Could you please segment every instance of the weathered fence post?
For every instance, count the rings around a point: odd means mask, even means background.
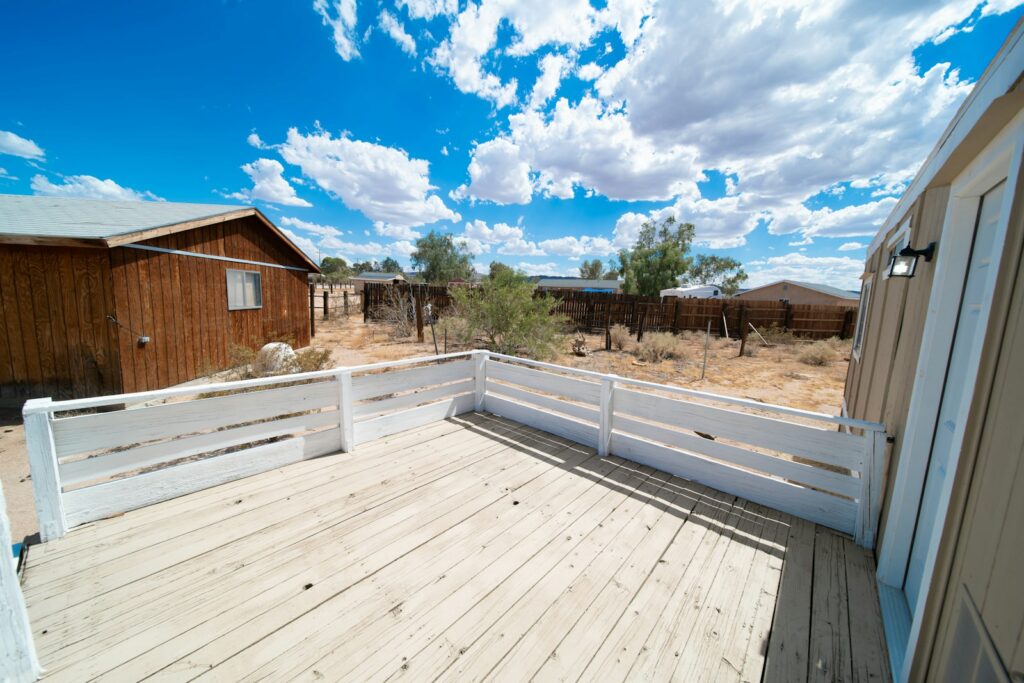
[[[784,310],[785,310],[783,326],[786,330],[791,330],[793,325],[793,315],[792,306],[787,299],[784,303]]]
[[[488,360],[488,353],[485,351],[474,351],[475,369],[475,412],[483,412],[485,408],[486,376],[486,367]]]
[[[647,308],[645,305],[641,311],[637,325],[637,341],[638,343],[642,341],[646,316]]]
[[[719,330],[720,334],[720,338],[728,338],[727,316],[728,314],[728,304],[723,301],[721,305],[721,316],[722,324]]]
[[[369,316],[369,290],[365,282],[363,285],[362,299],[363,319],[364,323],[368,322]]]
[[[851,337],[854,317],[854,309],[850,308],[845,311],[843,321],[841,326],[840,335],[839,335],[841,339],[847,339]]]
[[[343,304],[344,314],[346,318],[349,316],[349,294],[347,290],[342,291],[343,297]]]
[[[424,329],[422,291],[422,286],[418,285],[413,287],[412,296],[413,296],[415,320],[417,335],[417,341],[421,343],[425,342]]]
[[[62,536],[66,533],[67,527],[63,505],[56,451],[49,412],[39,410],[53,403],[50,398],[41,398],[28,400],[24,407],[25,436],[41,540],[45,542]]]
[[[328,321],[329,317],[329,295],[327,290],[323,290],[323,319]]]
[[[0,621],[0,680],[22,682],[36,681],[42,675],[42,669],[37,657],[24,599],[20,587],[20,582],[8,550],[12,545],[11,534],[2,487],[0,487],[0,547],[5,555],[0,561],[0,613],[3,617]]]
[[[310,327],[310,333],[311,337],[314,337],[316,332],[315,319],[315,285],[311,283],[309,286],[309,305]]]
[[[741,343],[739,355],[741,358],[744,354],[748,334],[747,315],[747,309],[746,304],[742,303],[740,305],[739,323],[740,327],[740,337]]]
[[[680,297],[674,297],[674,302],[672,312],[672,332],[677,335],[679,331],[678,319],[679,315],[679,309]]]
[[[353,405],[352,388],[352,371],[344,370],[337,374],[336,379],[338,386],[338,403],[340,438],[340,452],[351,452],[354,447]]]
[[[613,425],[614,409],[614,398],[615,380],[611,377],[602,378],[600,398],[599,435],[597,452],[600,457],[607,457],[610,453],[610,442]]]

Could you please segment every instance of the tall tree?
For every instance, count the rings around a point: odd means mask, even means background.
[[[355,262],[352,266],[353,271],[357,273],[368,272],[377,272],[379,269],[379,265],[374,261],[366,261],[362,262]]]
[[[740,262],[730,257],[722,257],[715,255],[699,254],[684,277],[684,281],[689,284],[711,284],[719,286],[725,295],[730,296],[734,294],[748,277]]]
[[[335,257],[327,256],[322,258],[320,265],[321,271],[326,277],[337,273],[346,271],[349,269],[346,260],[340,257]]]
[[[491,261],[489,268],[489,278],[493,280],[506,273],[514,273],[515,271],[511,267],[504,263],[497,261]]]
[[[385,273],[391,273],[400,274],[403,272],[401,266],[397,260],[389,256],[387,257],[381,262],[380,267],[381,271]]]
[[[454,279],[471,279],[473,274],[472,265],[472,256],[468,251],[464,242],[456,243],[451,235],[432,231],[416,241],[416,249],[411,256],[412,265],[421,271],[423,279],[429,283],[445,284]]]
[[[626,293],[657,297],[661,290],[677,286],[679,277],[689,270],[693,259],[688,256],[694,235],[694,226],[689,223],[678,223],[674,217],[670,216],[659,222],[647,222],[642,225],[636,243],[632,249],[619,251],[620,270],[624,277],[623,289]]]
[[[603,265],[599,259],[595,259],[591,260],[584,260],[579,267],[580,278],[584,279],[595,280],[601,279],[603,271]]]

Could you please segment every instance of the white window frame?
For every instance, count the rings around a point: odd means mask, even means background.
[[[897,597],[901,597],[927,472],[929,457],[960,305],[981,197],[1005,178],[1009,191],[1004,194],[996,241],[1003,246],[1024,150],[1024,114],[1018,114],[967,167],[953,182],[935,262],[935,270],[908,412],[882,545],[878,557],[877,575],[882,611],[893,671],[893,680],[898,683],[908,680],[931,591],[940,541],[944,532],[955,476],[947,477],[939,494],[938,516],[928,543],[921,583],[925,591],[912,614],[901,614]],[[954,437],[949,471],[956,472],[966,416],[961,417]],[[967,386],[975,387],[981,348],[970,361]],[[991,295],[980,315],[987,321],[991,311]],[[1000,262],[991,263],[994,281]],[[899,653],[899,644],[906,645]]]
[[[263,308],[262,291],[262,277],[260,271],[255,271],[236,269],[226,269],[227,301],[229,311],[244,310],[257,310]],[[233,274],[241,274],[242,278],[243,300],[241,303],[234,301],[232,295],[233,287],[232,278]],[[251,302],[245,302],[245,281],[251,278],[255,280],[255,301]]]
[[[857,322],[854,333],[854,337],[852,353],[855,360],[860,361],[866,331],[868,311],[870,301],[873,279],[873,275],[868,275],[863,279],[859,305]]]

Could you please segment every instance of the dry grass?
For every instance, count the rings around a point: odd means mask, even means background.
[[[645,335],[642,340],[637,346],[636,353],[637,358],[647,363],[656,363],[668,359],[683,359],[686,354],[684,341],[669,332],[653,332]]]
[[[785,328],[774,323],[770,326],[766,327],[756,328],[759,334],[771,345],[790,345],[797,344],[799,340],[794,334]]]
[[[833,346],[826,341],[818,341],[804,348],[801,352],[798,359],[802,363],[813,366],[828,366],[835,362],[840,356]]]
[[[609,327],[609,334],[611,342],[613,348],[622,351],[630,344],[631,338],[629,330],[624,325],[616,324]]]

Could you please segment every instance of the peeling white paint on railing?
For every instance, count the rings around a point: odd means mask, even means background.
[[[473,410],[492,412],[594,447],[603,456],[613,453],[855,535],[860,545],[871,546],[878,518],[885,439],[883,425],[486,352],[474,351],[385,362],[312,373],[61,402],[39,399],[24,406],[30,457],[44,541],[76,525],[307,458],[356,449],[360,443]],[[57,418],[56,414],[106,406],[118,407],[116,411]],[[217,396],[154,406],[153,401],[210,394]],[[837,425],[863,432],[859,435],[835,430]]]
[[[2,486],[0,484],[0,549],[4,555],[0,559],[0,681],[11,681],[15,683],[34,681],[38,679],[42,672],[36,653],[30,626],[18,576],[10,554],[12,543],[11,533]]]

